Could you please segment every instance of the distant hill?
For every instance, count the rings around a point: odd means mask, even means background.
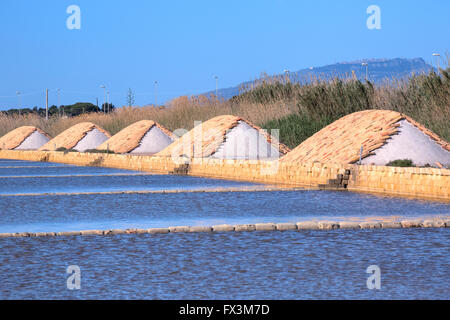
[[[368,79],[376,84],[379,84],[390,79],[403,79],[407,78],[413,74],[429,73],[434,68],[428,64],[421,58],[406,59],[402,58],[396,58],[394,59],[370,59],[339,63],[320,67],[316,67],[294,71],[288,73],[290,81],[305,83],[315,78],[328,79],[335,77],[345,78],[352,77],[352,72],[354,72],[356,77],[361,80],[365,80],[366,68],[362,63],[368,63]],[[239,91],[250,89],[254,81],[246,81],[234,87],[219,89],[218,94],[221,98],[228,99],[239,94]],[[271,76],[281,80],[285,78],[285,74]],[[215,91],[209,91],[204,95],[215,94]]]

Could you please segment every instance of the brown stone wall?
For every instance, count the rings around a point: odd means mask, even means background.
[[[450,200],[450,170],[433,168],[420,168],[406,167],[408,168],[382,166],[364,165],[359,166],[355,165],[351,165],[351,175],[348,187],[349,191],[357,191],[383,193],[387,194],[416,197],[433,198]]]
[[[313,162],[311,163],[271,162],[273,161],[205,159],[196,158],[190,160],[188,175],[206,177],[284,185],[316,187],[320,184],[327,184],[329,179],[336,179],[337,174],[344,174],[346,169],[351,169],[350,179],[347,190],[354,191],[389,194],[393,195],[450,200],[450,170],[430,168],[405,168],[365,165],[360,166]],[[52,152],[5,150],[0,150],[0,158],[34,161],[43,161],[88,166],[99,166],[124,169],[146,171],[167,174],[182,164],[182,160],[174,162],[171,158],[146,156],[137,156],[114,154],[100,154],[69,152]]]

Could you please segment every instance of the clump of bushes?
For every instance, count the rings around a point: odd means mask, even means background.
[[[271,129],[280,129],[280,135],[279,140],[293,150],[300,142],[305,140],[329,124],[333,122],[330,118],[326,117],[316,118],[318,119],[312,118],[306,115],[294,114],[278,119],[269,121],[262,126],[268,130],[269,135]]]
[[[55,151],[67,153],[70,152],[78,152],[77,150],[73,149],[68,149],[64,147],[60,147],[55,150]]]
[[[115,154],[115,152],[110,150],[103,150],[93,149],[89,149],[83,152],[88,153],[93,153],[110,154]]]
[[[87,149],[89,150],[85,150],[84,153],[93,153],[110,154],[114,154],[116,153],[110,150],[103,150],[91,149]],[[55,151],[64,152],[64,153],[73,152],[80,152],[74,149],[68,149],[64,147],[60,147],[55,150]]]
[[[398,159],[396,160],[390,161],[390,162],[386,164],[386,166],[401,167],[416,167],[412,160],[408,159]]]

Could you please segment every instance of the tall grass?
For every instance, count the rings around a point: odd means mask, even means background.
[[[179,97],[168,103],[166,107],[157,108],[153,107],[125,107],[117,109],[112,114],[94,113],[86,114],[71,118],[52,117],[48,121],[34,114],[20,116],[0,114],[0,136],[22,125],[34,125],[55,136],[76,123],[87,121],[94,122],[113,134],[130,124],[143,119],[155,120],[171,130],[182,128],[189,130],[193,127],[195,121],[205,121],[217,115],[229,114],[238,115],[266,129],[279,128],[281,141],[291,147],[295,147],[307,138],[330,123],[349,113],[367,109],[384,109],[395,110],[406,114],[427,127],[449,142],[450,138],[449,118],[450,110],[450,67],[437,74],[433,72],[425,75],[413,76],[406,81],[393,80],[377,86],[369,82],[362,82],[353,78],[344,80],[336,78],[331,80],[312,79],[307,83],[300,84],[277,78],[260,82],[251,89],[227,101],[219,100],[215,97]]]
[[[450,128],[449,124],[450,106],[450,67],[445,70],[440,70],[440,74],[433,72],[421,75],[413,76],[406,81],[386,81],[383,85],[375,86],[369,82],[364,82],[354,79],[348,79],[344,80],[337,78],[328,81],[316,79],[307,84],[281,83],[263,83],[256,88],[232,99],[231,102],[237,105],[247,102],[269,105],[282,102],[290,109],[295,105],[295,112],[284,117],[276,117],[260,125],[266,129],[280,128],[280,140],[291,148],[296,146],[322,128],[343,116],[358,111],[369,109],[381,109],[394,110],[406,114],[427,127],[449,142],[450,138]]]
[[[241,116],[255,123],[264,123],[272,119],[289,114],[295,111],[288,108],[281,102],[277,102],[269,104],[253,103],[243,103],[239,105],[235,105],[225,102],[217,102],[210,99],[208,103],[197,104],[197,99],[191,99],[184,96],[181,100],[179,97],[175,103],[171,102],[167,107],[125,107],[116,109],[113,113],[108,114],[100,113],[90,113],[71,118],[63,117],[52,117],[47,121],[43,118],[35,114],[20,115],[5,115],[0,113],[0,136],[18,127],[25,125],[32,125],[41,128],[53,137],[75,124],[86,121],[92,122],[97,124],[112,134],[116,133],[125,127],[137,121],[145,119],[153,120],[158,122],[171,130],[182,128],[188,130],[192,129],[194,125],[194,121],[205,121],[217,115],[232,114]]]

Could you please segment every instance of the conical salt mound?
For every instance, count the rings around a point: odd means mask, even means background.
[[[279,161],[302,162],[331,162],[347,164],[359,161],[362,146],[362,164],[386,165],[390,161],[401,159],[410,159],[415,164],[421,166],[428,164],[432,166],[450,165],[450,144],[407,116],[398,112],[386,110],[367,110],[347,115],[329,125],[306,140]]]
[[[52,138],[42,130],[33,126],[22,126],[11,131],[2,137],[0,139],[0,149],[9,150],[35,150],[39,148],[50,140]]]
[[[82,122],[84,123],[79,123],[71,127],[60,134],[38,149],[41,150],[47,150],[52,151],[60,148],[71,149],[83,152],[90,149],[95,149],[102,143],[111,137],[109,133],[100,127],[90,122]]]
[[[157,154],[158,156],[171,157],[177,157],[179,156],[227,159],[275,159],[289,152],[289,148],[278,142],[278,140],[260,128],[239,117],[230,115],[218,116],[198,125],[162,151]]]
[[[176,140],[176,136],[171,132],[156,122],[149,120],[142,120],[128,126],[100,145],[97,149],[102,150],[109,150],[118,153],[145,154],[154,154],[162,150]]]

